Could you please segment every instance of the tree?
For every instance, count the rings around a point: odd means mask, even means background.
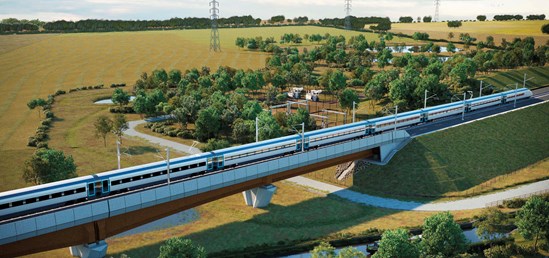
[[[541,27],[541,29],[542,33],[547,34],[549,34],[549,23],[544,25]]]
[[[428,23],[432,21],[432,17],[430,16],[426,16],[424,17],[423,18],[423,22]]]
[[[332,246],[327,242],[321,242],[320,244],[313,249],[310,253],[312,258],[333,258],[336,256],[335,252],[335,248]]]
[[[404,16],[399,18],[399,22],[404,23],[411,23],[413,22],[413,18],[410,16]]]
[[[358,95],[353,89],[349,88],[348,88],[344,90],[343,90],[338,97],[341,108],[346,109],[348,113],[350,111],[349,110],[353,108],[353,103],[359,104],[359,99]]]
[[[365,258],[367,257],[365,253],[362,252],[356,248],[350,246],[340,250],[337,256],[337,258]]]
[[[116,88],[113,93],[112,98],[113,103],[121,105],[119,106],[121,107],[128,104],[130,100],[130,95],[122,90],[121,88]]]
[[[221,130],[221,116],[215,108],[211,107],[206,107],[208,108],[203,109],[198,113],[198,117],[195,123],[196,129],[195,134],[199,141],[204,141],[216,137],[217,133]]]
[[[476,17],[478,21],[485,21],[487,19],[486,15],[479,15]]]
[[[259,136],[259,140],[265,140],[275,138],[282,136],[282,131],[279,125],[271,114],[270,112],[262,111],[258,116],[258,120]]]
[[[517,219],[516,225],[517,225],[519,233],[527,240],[534,240],[534,250],[537,250],[537,245],[539,238],[545,239],[546,241],[549,240],[549,201],[545,200],[538,196],[534,196],[529,198],[525,205],[518,211],[516,219]]]
[[[31,109],[31,110],[36,108],[37,107],[41,107],[41,110],[38,110],[38,114],[40,119],[40,114],[44,109],[44,108],[47,104],[46,100],[45,100],[41,98],[35,98],[37,99],[33,99],[27,103],[28,108]]]
[[[466,239],[463,232],[458,224],[453,220],[453,216],[448,212],[442,212],[444,213],[439,213],[425,219],[423,227],[423,231],[421,245],[422,251],[427,255],[441,255],[444,257],[453,257],[466,251],[467,245]]]
[[[504,234],[510,231],[509,226],[510,222],[506,214],[495,208],[491,208],[484,211],[479,220],[474,223],[474,227],[477,227],[476,233],[478,237],[484,240],[490,240],[498,238],[498,234]]]
[[[384,232],[380,241],[378,249],[376,253],[371,257],[376,258],[381,258],[404,257],[412,258],[415,257],[419,257],[419,252],[418,247],[409,240],[410,236],[406,229],[396,229],[394,230],[388,230]]]
[[[190,239],[185,239],[180,237],[178,238],[170,238],[160,247],[160,251],[159,258],[203,258],[207,257],[205,249],[201,246],[197,245],[194,245]]]
[[[448,39],[450,40],[454,38],[454,33],[453,32],[449,32],[448,35]]]
[[[53,182],[76,177],[76,166],[72,157],[70,156],[66,157],[62,151],[41,148],[36,151],[29,160],[25,161],[25,166],[23,174],[23,179],[27,182],[37,184],[41,184]]]
[[[104,146],[106,147],[106,137],[109,132],[113,129],[113,121],[106,116],[104,115],[100,115],[96,120],[94,124],[96,136],[99,136],[103,138],[104,142]]]
[[[122,142],[121,137],[124,134],[122,133],[128,129],[129,129],[128,123],[124,114],[120,114],[118,113],[114,115],[114,118],[112,122],[112,130],[113,134],[115,134],[120,142]]]
[[[208,152],[221,149],[227,148],[231,146],[229,142],[228,141],[223,139],[221,140],[216,139],[212,138],[213,139],[209,139],[205,146],[202,148],[200,149],[204,152]]]
[[[304,123],[305,123],[305,130],[308,131],[315,130],[316,128],[316,124],[315,120],[311,118],[309,113],[306,109],[300,108],[298,108],[297,112],[292,114],[287,117],[287,121],[286,122],[288,126],[291,126],[298,127],[299,124]]]
[[[448,27],[451,28],[458,28],[462,26],[462,22],[460,21],[448,21],[447,24]]]
[[[447,51],[451,53],[455,53],[456,51],[456,47],[452,42],[448,42],[447,47]]]
[[[254,136],[255,134],[255,122],[251,120],[245,120],[241,118],[237,118],[233,123],[232,128],[233,128],[232,135],[236,142],[244,144],[247,143],[251,142],[255,140]]]
[[[383,50],[379,52],[377,56],[378,61],[378,66],[381,68],[383,68],[388,65],[391,59],[393,58],[392,51],[390,48],[384,48]]]
[[[328,83],[328,91],[332,92],[333,93],[337,93],[343,89],[345,88],[347,79],[346,77],[341,70],[338,69],[333,72],[329,78]]]
[[[244,47],[246,44],[246,39],[241,37],[237,37],[236,42],[235,40],[235,45],[239,47],[240,48],[244,48]]]

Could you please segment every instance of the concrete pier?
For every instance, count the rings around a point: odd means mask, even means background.
[[[108,245],[105,241],[99,241],[99,242],[81,245],[69,247],[71,255],[74,257],[89,258],[102,258],[106,256],[107,249]]]
[[[246,205],[251,206],[255,208],[260,208],[268,206],[273,196],[276,192],[277,187],[271,184],[251,189],[243,192],[243,194]]]

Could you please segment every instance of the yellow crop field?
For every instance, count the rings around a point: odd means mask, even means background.
[[[549,35],[544,35],[541,31],[541,26],[547,23],[547,21],[489,21],[481,22],[477,21],[475,22],[463,22],[462,26],[458,28],[449,28],[446,22],[418,23],[398,23],[392,24],[392,32],[397,33],[401,32],[407,34],[412,34],[415,32],[426,32],[434,39],[448,39],[448,33],[453,32],[455,36],[453,40],[457,40],[460,33],[468,33],[479,40],[485,41],[486,37],[490,35],[493,36],[496,44],[500,44],[502,37],[511,42],[514,38],[519,37],[523,38],[531,35],[535,39],[537,44],[545,44],[549,39]]]
[[[232,29],[220,29],[222,53],[209,52],[210,30],[192,30],[101,33],[18,35],[0,36],[0,161],[0,191],[24,186],[21,177],[24,162],[33,152],[35,148],[26,147],[28,137],[33,135],[40,121],[35,110],[29,110],[26,105],[29,100],[40,97],[45,98],[56,91],[85,86],[103,84],[107,87],[113,83],[126,83],[131,87],[143,71],[150,72],[157,68],[186,70],[195,67],[210,66],[213,70],[222,65],[232,66],[236,68],[253,69],[264,67],[264,63],[269,54],[238,49],[234,44],[237,37],[273,37],[277,40],[285,33],[343,35],[348,38],[359,33],[331,28],[311,27],[283,27]],[[76,163],[88,157],[82,153],[66,147],[65,152],[74,156]],[[62,140],[55,137],[62,137],[63,133],[49,135],[56,148],[63,148]],[[366,37],[370,40],[376,39],[378,35],[365,33]],[[59,130],[59,126],[71,126],[54,123],[55,130]],[[77,138],[71,142],[83,142],[85,138]],[[76,128],[62,128],[68,132]],[[85,170],[85,175],[94,172]],[[85,144],[79,147],[86,148]]]

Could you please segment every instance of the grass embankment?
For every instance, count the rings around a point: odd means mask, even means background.
[[[422,224],[424,219],[435,213],[431,212],[417,212],[399,211],[363,206],[287,183],[281,182],[275,184],[278,189],[272,200],[271,204],[265,209],[255,209],[245,205],[241,193],[197,207],[200,217],[197,221],[160,230],[121,238],[108,239],[108,254],[118,258],[123,253],[131,257],[158,257],[159,247],[163,241],[171,237],[183,236],[205,247],[207,252],[211,253],[229,249],[240,249],[246,247],[265,243],[275,245],[280,241],[315,238],[348,233],[359,233],[371,228],[387,229],[408,226],[418,226]],[[70,257],[67,247],[53,251],[32,255],[36,257]],[[480,210],[452,212],[457,219],[464,219],[480,214]]]
[[[424,136],[415,139],[398,153],[386,166],[371,166],[355,175],[353,189],[361,192],[378,195],[401,197],[429,197],[434,198],[454,196],[465,196],[508,186],[535,180],[535,178],[549,178],[549,137],[547,128],[549,128],[549,103],[540,105]]]
[[[431,39],[443,39],[448,40],[449,31],[454,33],[454,38],[449,40],[455,41],[459,41],[459,34],[464,33],[469,33],[472,37],[476,37],[480,41],[485,41],[487,36],[493,36],[495,44],[499,45],[504,37],[507,41],[511,41],[517,37],[523,38],[530,36],[534,38],[537,45],[543,45],[549,40],[549,36],[545,35],[541,32],[541,26],[548,22],[546,21],[491,21],[477,22],[463,22],[461,27],[457,28],[448,28],[447,22],[417,23],[396,23],[392,24],[391,32],[396,33],[402,33],[411,35],[415,32],[427,32]]]
[[[515,89],[513,83],[519,83],[518,87],[522,87],[525,73],[527,81],[525,86],[528,88],[535,88],[543,86],[549,85],[549,65],[544,67],[533,67],[524,69],[507,71],[501,71],[495,72],[487,76],[480,76],[476,79],[484,81],[485,85],[493,85],[496,89],[501,90],[509,90],[509,88]]]
[[[270,54],[258,52],[240,50],[234,44],[236,37],[272,36],[277,40],[285,33],[314,34],[314,33],[350,36],[364,34],[370,40],[377,39],[376,34],[310,26],[304,27],[290,27],[266,28],[220,29],[221,44],[222,52],[216,53],[209,51],[210,30],[155,31],[141,32],[97,33],[30,35],[8,35],[0,36],[0,112],[0,160],[5,160],[0,165],[0,191],[24,186],[19,176],[24,162],[35,149],[26,147],[28,137],[33,135],[40,121],[35,111],[27,108],[26,103],[36,97],[44,98],[58,90],[65,90],[82,86],[117,83],[126,83],[131,86],[139,77],[142,72],[149,72],[158,68],[184,70],[196,67],[209,66],[214,70],[223,64],[237,68],[255,69],[264,67],[265,60]]]

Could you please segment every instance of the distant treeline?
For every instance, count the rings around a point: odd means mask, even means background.
[[[39,27],[46,23],[45,22],[38,20],[28,20],[24,19],[20,20],[13,18],[9,18],[5,19],[0,20],[0,32],[6,32],[11,33],[15,32],[30,31],[34,32],[39,30]]]
[[[391,20],[387,17],[360,17],[350,16],[352,29],[359,30],[363,30],[366,24],[381,24],[385,26],[388,25],[388,29],[378,29],[381,30],[386,30],[390,29]],[[334,18],[330,19],[328,18],[326,19],[320,19],[319,21],[322,26],[344,27],[345,23],[345,18]]]
[[[53,22],[46,23],[43,28],[47,31],[74,32],[120,31],[136,31],[147,30],[170,29],[196,29],[211,28],[211,20],[208,18],[172,18],[168,20],[139,20],[135,21],[129,20],[83,20],[75,22],[62,20]],[[251,16],[234,16],[229,18],[222,18],[218,19],[218,27],[236,27],[259,26],[261,19],[255,19]]]

